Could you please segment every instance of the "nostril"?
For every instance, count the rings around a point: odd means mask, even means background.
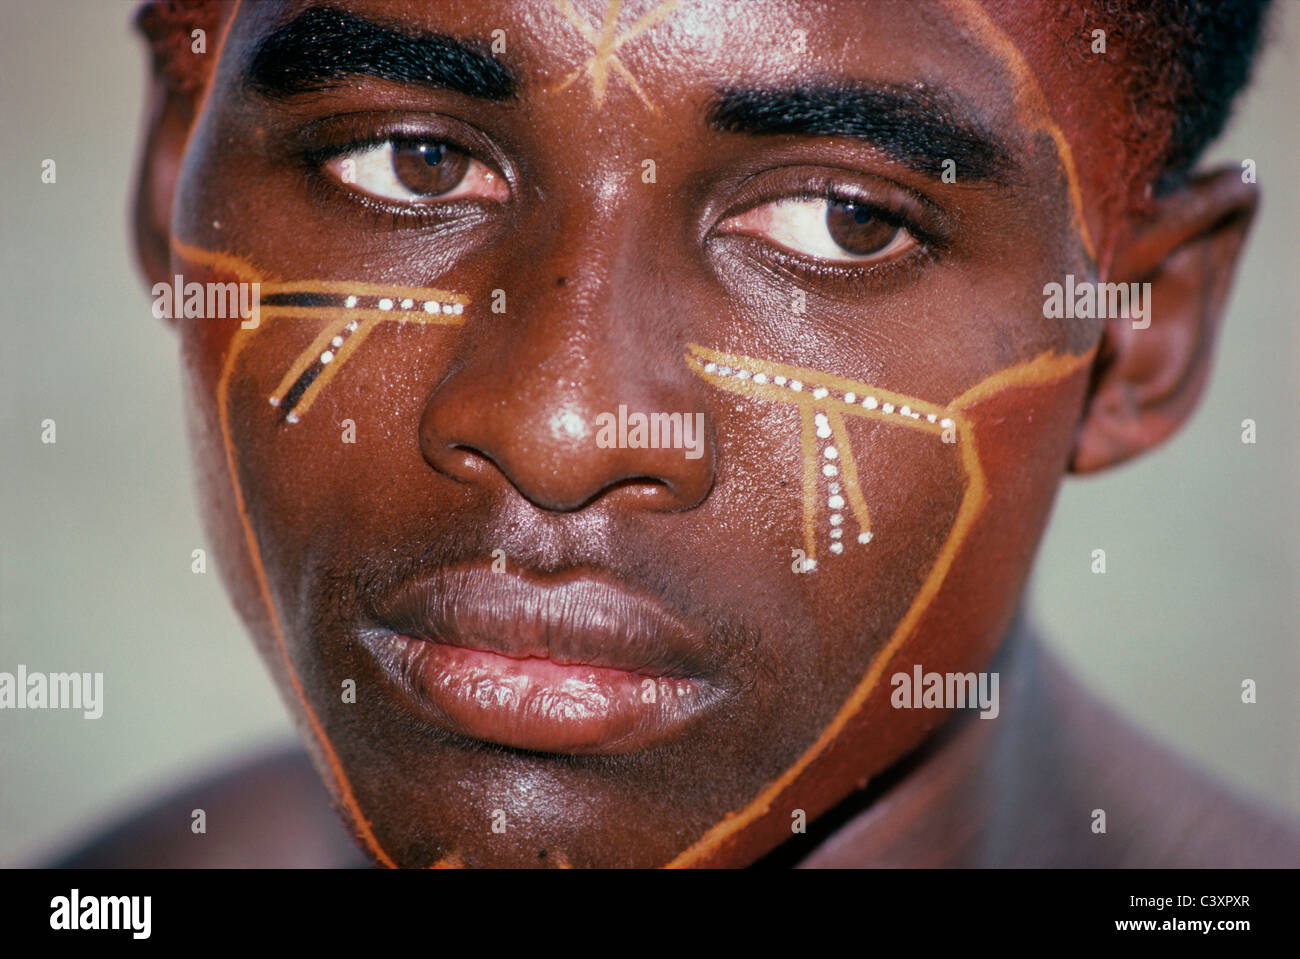
[[[698,505],[711,491],[712,483],[699,490],[689,488],[685,485],[652,477],[638,477],[616,484],[615,489],[622,488],[622,495],[640,508],[664,512],[678,512],[691,509]]]
[[[478,482],[489,472],[499,468],[492,458],[472,444],[457,442],[447,442],[427,433],[422,433],[420,439],[421,452],[425,461],[440,473],[460,482]]]
[[[604,493],[636,499],[647,502],[653,502],[675,494],[672,483],[649,475],[630,477],[614,482],[605,488]]]
[[[455,443],[448,446],[448,454],[453,460],[459,474],[458,478],[474,478],[487,471],[494,470],[501,471],[501,466],[491,456],[474,446],[466,443]]]
[[[525,491],[516,484],[516,488],[534,505],[540,508],[556,512],[574,512],[587,508],[597,501],[608,499],[630,501],[648,508],[657,507],[675,498],[675,493],[671,484],[653,477],[646,476],[625,478],[594,489],[588,486],[566,490],[556,487],[547,491],[547,496],[539,495],[539,491]]]
[[[641,417],[659,417],[615,434],[610,423],[605,394],[588,396],[567,380],[559,383],[561,394],[536,396],[514,373],[498,370],[490,373],[461,369],[455,379],[443,380],[426,402],[417,431],[422,458],[434,471],[461,484],[479,485],[494,495],[509,495],[508,487],[538,508],[556,512],[573,512],[609,497],[634,510],[674,512],[693,508],[707,497],[713,482],[714,454],[703,413],[635,414]],[[665,407],[662,399],[649,398],[632,409]],[[623,418],[630,404],[620,403],[613,406]]]

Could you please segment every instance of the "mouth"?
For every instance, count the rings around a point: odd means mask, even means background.
[[[469,738],[532,751],[572,753],[618,753],[635,751],[673,739],[726,696],[717,674],[708,633],[674,615],[656,601],[603,578],[582,573],[547,577],[524,576],[477,565],[451,568],[399,587],[374,606],[373,625],[362,630],[359,639],[378,665],[396,701],[418,717]]]

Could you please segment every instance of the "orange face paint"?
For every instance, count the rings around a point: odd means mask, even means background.
[[[1074,225],[1089,259],[1096,262],[1097,253],[1084,212],[1084,204],[1079,177],[1071,147],[1054,117],[1037,79],[1026,60],[1010,37],[1003,31],[976,0],[943,0],[943,5],[957,16],[1003,64],[1011,80],[1018,116],[1028,129],[1045,134],[1051,139],[1066,179]]]
[[[680,0],[666,0],[639,18],[621,33],[617,31],[623,0],[610,0],[598,30],[575,10],[570,0],[553,0],[555,7],[593,48],[593,53],[583,65],[571,72],[550,90],[558,93],[573,84],[584,72],[591,78],[594,105],[598,108],[603,107],[610,70],[617,73],[628,85],[650,112],[657,113],[657,109],[635,77],[617,56],[617,50],[666,19],[680,6]]]
[[[666,865],[673,867],[704,865],[725,848],[728,841],[773,812],[777,802],[818,760],[866,705],[888,665],[898,655],[939,592],[974,523],[988,501],[986,474],[979,453],[977,424],[967,411],[1013,390],[1056,383],[1088,367],[1092,354],[1077,357],[1048,354],[990,375],[947,403],[938,403],[825,372],[717,351],[692,344],[684,356],[688,367],[710,385],[759,401],[795,405],[800,411],[804,509],[803,533],[807,558],[817,562],[819,534],[847,528],[847,523],[818,526],[820,498],[826,497],[829,515],[852,515],[857,529],[828,541],[845,543],[844,549],[863,548],[870,542],[870,521],[847,425],[857,419],[868,419],[955,443],[966,484],[955,521],[920,590],[848,699],[810,747],[744,807],[724,818]],[[312,708],[291,661],[239,480],[239,467],[231,429],[229,383],[239,357],[252,338],[273,323],[294,321],[322,324],[322,331],[288,368],[271,398],[284,397],[341,322],[370,325],[393,322],[455,327],[465,320],[453,307],[469,303],[465,296],[431,288],[344,281],[285,281],[269,275],[241,258],[173,241],[179,263],[241,282],[260,282],[264,299],[284,297],[261,310],[261,323],[254,329],[235,329],[216,383],[218,414],[229,474],[251,564],[279,653],[313,735],[329,767],[333,787],[360,842],[380,864],[396,865],[379,843],[357,801],[341,763]],[[460,854],[451,851],[435,865],[454,868],[463,864]],[[330,375],[341,375],[347,355],[340,349]],[[343,296],[345,306],[317,305],[330,296]],[[319,392],[329,382],[318,377],[308,387]],[[385,308],[368,305],[379,297],[394,301]],[[424,303],[439,303],[438,312],[424,310]],[[304,414],[304,390],[295,409]],[[568,862],[560,850],[553,860],[558,864]],[[833,460],[824,454],[830,447],[837,451]],[[443,313],[442,304],[451,304],[453,312]]]
[[[275,643],[311,730],[333,778],[333,791],[342,803],[358,839],[378,862],[391,867],[396,865],[379,844],[354,795],[345,772],[308,699],[289,656],[276,607],[271,596],[261,551],[247,510],[229,418],[229,383],[239,357],[251,339],[276,322],[299,321],[323,325],[320,333],[291,364],[270,398],[270,405],[281,408],[286,423],[296,422],[362,343],[366,334],[382,323],[452,326],[463,325],[467,296],[433,288],[377,284],[360,281],[281,280],[234,255],[204,249],[173,239],[174,258],[193,269],[247,283],[260,283],[263,304],[257,327],[236,329],[229,344],[216,385],[218,413],[227,466],[254,576],[268,615]],[[316,373],[304,385],[304,377],[315,367]]]
[[[843,419],[847,414],[942,436],[951,430],[965,478],[965,488],[955,521],[924,582],[881,651],[874,657],[861,681],[811,746],[743,808],[728,815],[666,865],[671,868],[708,865],[743,831],[777,814],[778,803],[817,762],[868,704],[887,666],[899,655],[939,593],[951,569],[990,498],[987,476],[980,456],[974,408],[1016,390],[1052,385],[1089,368],[1095,350],[1079,357],[1049,353],[990,375],[943,405],[824,372],[720,352],[692,345],[685,356],[688,366],[711,385],[759,400],[797,405],[801,412],[801,442],[804,465],[805,535],[810,557],[814,548],[812,524],[806,519],[815,512],[817,458],[808,453],[816,442],[816,410],[823,410],[840,450],[837,459],[847,467],[854,460]],[[860,523],[865,522],[865,503],[857,509]],[[854,490],[862,497],[853,466]],[[841,470],[847,485],[849,469]]]
[[[1085,370],[1093,356],[1060,356],[1047,353],[987,377],[945,403],[880,389],[870,384],[814,370],[691,346],[685,356],[688,367],[710,385],[760,401],[793,404],[800,412],[804,546],[808,558],[817,562],[822,535],[847,524],[819,525],[821,504],[855,520],[854,534],[829,539],[867,547],[872,526],[851,443],[850,425],[860,417],[934,436],[937,443],[952,429],[965,484],[956,519],[919,591],[849,697],[801,756],[744,806],[717,822],[667,864],[671,867],[707,865],[719,858],[740,834],[784,813],[779,802],[831,752],[836,742],[876,699],[880,677],[917,634],[990,499],[989,480],[980,455],[978,407],[1012,392],[1052,386]],[[319,334],[289,365],[267,401],[290,423],[304,416],[377,324],[387,322],[460,326],[467,298],[443,290],[334,281],[287,281],[272,277],[243,259],[175,241],[175,256],[197,267],[263,285],[263,327],[277,321],[320,323]],[[217,384],[218,413],[227,466],[250,560],[280,654],[313,736],[329,767],[333,792],[340,800],[358,838],[376,861],[393,867],[359,805],[341,763],[310,704],[290,658],[244,498],[230,423],[230,380],[240,355],[258,330],[237,330],[226,350]],[[1013,79],[1017,106],[1028,126],[1051,137],[1066,177],[1077,231],[1088,256],[1095,257],[1072,154],[1031,72],[1014,45],[973,0],[945,0],[1002,60]],[[565,0],[555,3],[596,51],[590,60],[560,83],[560,90],[587,72],[598,106],[603,100],[609,69],[618,73],[651,110],[655,108],[615,54],[618,46],[664,19],[676,4],[664,4],[616,36],[619,0],[612,0],[599,33],[576,15]],[[831,492],[821,468],[835,464],[839,490]],[[437,864],[448,867],[462,866],[461,855],[452,851]],[[834,464],[824,454],[828,447],[837,450]],[[555,862],[568,865],[563,851],[556,852]],[[831,496],[842,497],[843,504],[831,505]]]
[[[860,417],[927,433],[943,441],[956,442],[957,425],[947,409],[919,399],[829,374],[716,351],[691,344],[686,357],[688,366],[712,386],[770,402],[795,405],[801,412],[802,430],[805,551],[810,571],[816,568],[817,545],[814,530],[818,509],[818,486],[825,487],[830,526],[831,553],[843,553],[844,511],[850,511],[857,522],[857,536],[848,539],[863,545],[871,541],[871,530],[867,506],[860,487],[856,462],[844,423],[845,417]]]

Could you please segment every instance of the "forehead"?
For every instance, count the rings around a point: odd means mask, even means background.
[[[508,103],[469,103],[486,120],[543,144],[566,146],[572,156],[614,163],[630,151],[678,149],[705,143],[711,99],[723,88],[869,86],[905,90],[956,108],[969,125],[997,136],[1025,175],[1023,188],[1056,192],[1072,210],[1073,230],[1089,260],[1097,261],[1096,236],[1127,209],[1127,177],[1125,99],[1106,57],[1087,57],[1089,34],[1066,6],[972,0],[863,0],[831,3],[790,0],[522,0],[411,4],[397,0],[288,0],[282,3],[239,3],[226,45],[237,55],[223,59],[217,94],[222,99],[239,92],[237,81],[249,59],[276,31],[323,7],[401,35],[449,38],[490,55],[514,80]],[[367,82],[353,85],[357,107],[369,95]],[[394,96],[392,86],[373,89],[377,97]],[[418,96],[404,104],[418,108],[423,101]]]
[[[608,113],[624,115],[639,104],[650,112],[677,115],[719,86],[868,80],[884,84],[913,84],[970,104],[1007,136],[1023,125],[1015,108],[1016,75],[1006,67],[1007,49],[971,27],[961,9],[967,1],[920,4],[906,0],[864,0],[829,4],[804,0],[750,0],[744,4],[711,0],[479,0],[473,4],[443,3],[410,4],[401,0],[287,0],[281,3],[242,3],[231,40],[246,49],[313,7],[329,7],[405,33],[449,35],[490,50],[518,78],[517,97],[534,107],[550,105],[582,113],[584,92]],[[593,83],[605,89],[601,97],[591,98]]]

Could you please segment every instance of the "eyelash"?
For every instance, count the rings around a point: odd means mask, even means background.
[[[850,295],[866,292],[881,293],[906,285],[928,267],[941,261],[948,246],[940,234],[918,223],[915,217],[822,177],[792,192],[770,197],[730,214],[734,216],[767,203],[784,199],[823,200],[832,203],[855,204],[869,209],[890,225],[907,231],[917,242],[914,250],[882,262],[858,264],[835,262],[805,256],[766,240],[750,235],[737,235],[730,238],[753,244],[760,249],[759,256],[796,277],[813,278],[824,283],[838,283],[849,287]]]
[[[785,192],[748,205],[745,209],[780,200],[822,200],[831,203],[850,203],[865,207],[891,225],[906,231],[916,240],[916,247],[907,253],[882,262],[860,264],[840,263],[805,256],[758,237],[738,235],[731,238],[756,245],[759,256],[796,277],[849,286],[852,292],[887,292],[908,283],[927,267],[940,261],[948,248],[941,235],[917,222],[917,218],[822,175]],[[424,204],[399,204],[343,187],[325,168],[327,162],[347,153],[381,146],[387,143],[440,142],[486,163],[478,154],[451,137],[408,130],[393,130],[383,133],[358,136],[324,146],[306,148],[301,153],[309,194],[318,203],[337,203],[341,194],[351,206],[360,208],[393,231],[434,227],[455,223],[469,211],[483,211],[483,203],[467,198]]]
[[[395,130],[390,132],[353,138],[348,141],[303,149],[301,159],[309,194],[318,203],[337,202],[341,194],[351,205],[359,206],[379,221],[387,220],[389,228],[395,231],[448,224],[468,210],[482,210],[483,204],[468,198],[458,198],[436,203],[418,204],[398,204],[355,190],[349,190],[326,171],[325,166],[331,160],[348,153],[378,147],[388,143],[438,143],[446,145],[484,163],[477,153],[449,137]]]
[[[806,280],[811,278],[826,284],[837,284],[845,288],[849,296],[866,293],[888,293],[905,286],[920,275],[923,270],[939,261],[939,254],[922,242],[918,242],[916,249],[887,261],[856,266],[847,264],[813,260],[761,240],[751,237],[747,238],[766,247],[762,256],[797,278]]]

